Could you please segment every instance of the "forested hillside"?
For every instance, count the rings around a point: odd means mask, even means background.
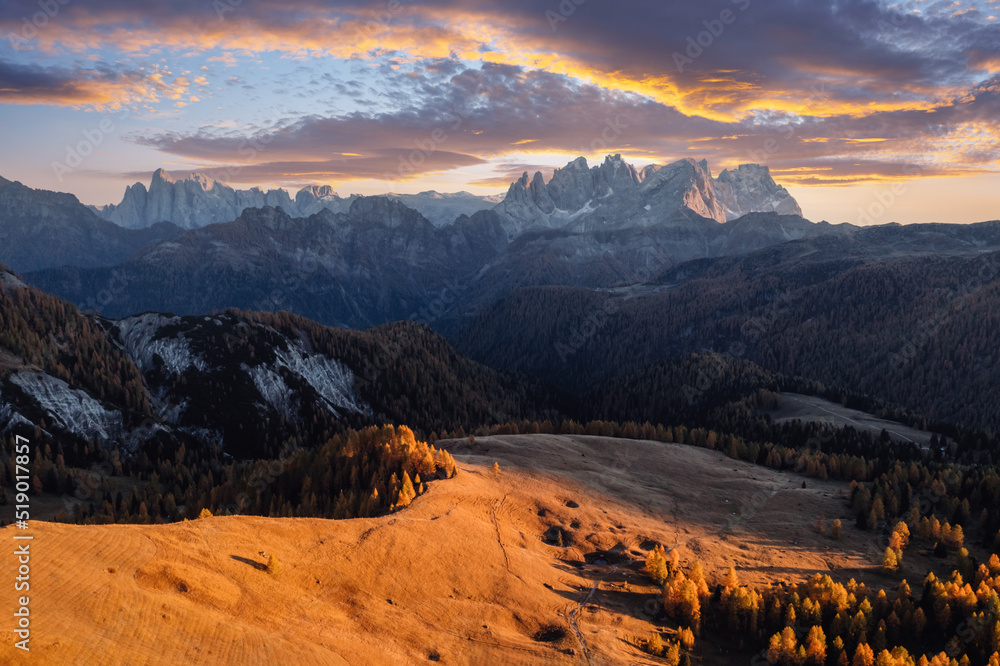
[[[1000,328],[1000,253],[898,259],[873,262],[822,252],[810,243],[792,244],[740,258],[697,262],[673,269],[650,284],[617,291],[598,291],[560,287],[524,289],[487,309],[454,339],[459,350],[498,369],[522,372],[579,394],[660,361],[695,352],[719,353],[755,362],[768,371],[802,377],[894,403],[932,419],[993,429],[1000,427],[1000,359],[997,355],[996,333]]]
[[[0,270],[0,431],[29,438],[35,445],[32,491],[62,497],[61,519],[146,522],[196,517],[201,509],[280,515],[344,517],[378,514],[417,495],[428,480],[455,472],[449,456],[422,443],[440,431],[460,434],[497,422],[553,417],[549,394],[533,384],[462,358],[445,340],[422,324],[400,323],[362,332],[331,329],[294,315],[228,311],[205,317],[178,317],[149,313],[119,321],[79,313],[76,307],[24,284],[17,275]],[[11,489],[14,476],[13,437],[3,438],[1,489]]]

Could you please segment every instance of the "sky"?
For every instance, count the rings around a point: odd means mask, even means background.
[[[1000,1],[854,0],[567,0],[319,2],[315,0],[0,0],[0,176],[38,188],[71,192],[90,205],[120,202],[125,187],[162,167],[177,177],[199,170],[235,187],[286,187],[329,183],[342,194],[465,190],[483,195],[501,192],[524,171],[550,173],[581,154],[593,163],[618,152],[638,167],[690,157],[707,160],[714,173],[748,162],[761,163],[798,199],[808,219],[856,223],[973,222],[1000,218]]]

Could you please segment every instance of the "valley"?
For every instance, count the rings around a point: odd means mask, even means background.
[[[485,666],[1000,666],[1000,0],[530,1],[104,0],[0,0],[0,540],[0,666],[390,666],[418,664]]]
[[[866,651],[908,666],[994,665],[1000,630],[968,633],[967,626],[988,626],[1000,590],[998,460],[996,335],[1000,298],[1000,223],[856,227],[807,221],[765,168],[749,164],[713,178],[706,163],[686,160],[639,170],[613,155],[596,167],[577,159],[545,179],[521,177],[500,201],[449,222],[439,217],[476,201],[464,196],[348,197],[314,187],[295,197],[300,218],[272,205],[243,208],[235,219],[211,220],[243,202],[284,202],[288,193],[232,189],[200,175],[177,181],[160,172],[150,190],[130,188],[126,207],[98,211],[113,218],[143,209],[132,230],[116,227],[71,197],[0,182],[28,211],[0,225],[52,236],[64,227],[72,244],[98,230],[138,246],[76,266],[59,255],[23,275],[0,266],[0,502],[15,496],[14,437],[34,443],[29,494],[33,509],[33,650],[43,663],[520,663],[713,665],[765,659],[782,666],[869,666]],[[0,648],[5,663],[28,663],[11,640]],[[166,210],[171,221],[144,227]]]

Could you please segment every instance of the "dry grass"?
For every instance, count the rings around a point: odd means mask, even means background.
[[[819,397],[802,395],[793,393],[782,393],[782,406],[777,410],[771,411],[772,419],[777,423],[796,420],[829,424],[834,428],[853,427],[860,431],[867,431],[878,436],[884,428],[896,442],[909,442],[916,443],[926,448],[930,443],[931,433],[915,429],[897,422],[884,419]]]
[[[648,610],[655,591],[639,572],[647,550],[656,542],[681,549],[682,561],[698,557],[712,576],[736,565],[744,582],[798,579],[829,570],[878,580],[870,538],[845,520],[844,541],[836,542],[810,531],[816,516],[846,517],[842,483],[809,481],[805,490],[801,478],[729,460],[718,453],[681,446],[586,437],[525,436],[483,438],[449,443],[459,462],[459,476],[436,484],[404,511],[378,519],[341,521],[218,517],[167,526],[80,527],[36,522],[32,566],[33,650],[28,658],[12,647],[12,633],[1,626],[0,662],[16,664],[393,664],[410,663],[485,664],[593,663],[659,663],[640,652],[636,640],[652,631]],[[0,613],[10,619],[13,593],[0,599]],[[267,574],[267,554],[281,562],[280,575]],[[563,548],[544,540],[558,532],[564,536]],[[707,661],[717,661],[710,649],[702,653]]]

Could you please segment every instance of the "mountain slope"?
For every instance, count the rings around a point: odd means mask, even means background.
[[[524,289],[483,310],[464,331],[452,337],[458,349],[472,358],[506,371],[522,372],[579,393],[655,362],[695,352],[726,353],[751,360],[768,370],[801,376],[881,398],[937,420],[985,428],[1000,428],[994,404],[1000,399],[1000,359],[996,354],[1000,307],[1000,222],[977,225],[936,225],[864,229],[845,237],[829,236],[792,242],[738,257],[700,260],[679,265],[646,284],[614,290],[556,287]]]
[[[405,205],[382,197],[357,198],[346,215],[322,212],[297,220],[276,209],[248,209],[233,222],[201,228],[140,251],[119,267],[92,270],[54,269],[29,273],[28,279],[39,287],[111,317],[123,317],[145,309],[194,315],[232,307],[267,311],[288,310],[329,325],[363,328],[404,319],[428,322],[443,331],[454,331],[470,316],[522,286],[563,285],[603,288],[646,281],[663,270],[693,259],[741,254],[796,239],[849,235],[854,228],[847,225],[814,224],[800,217],[759,213],[723,224],[683,210],[652,226],[593,231],[554,230],[527,232],[508,244],[499,212],[482,211],[440,230]]]
[[[117,318],[145,310],[197,314],[233,307],[258,310],[288,310],[327,324],[359,328],[405,319],[428,319],[424,314],[441,294],[498,253],[506,245],[495,214],[488,211],[461,218],[447,229],[437,229],[418,213],[400,203],[381,197],[357,198],[346,215],[323,211],[310,217],[293,219],[278,208],[248,209],[233,222],[200,228],[142,251],[114,270],[54,270],[31,274],[30,280],[44,289]],[[126,285],[105,302],[98,298],[110,283]]]
[[[62,266],[72,266],[88,268],[114,265],[123,261],[137,250],[152,243],[171,238],[182,232],[172,224],[159,224],[143,230],[126,230],[100,218],[72,195],[28,188],[20,183],[0,178],[0,262],[22,272]]]
[[[47,555],[32,561],[32,584],[60,592],[32,594],[32,615],[46,620],[33,634],[29,659],[8,640],[0,644],[0,660],[10,664],[35,664],[39,653],[58,663],[321,664],[473,663],[478,664],[580,664],[586,654],[594,663],[664,663],[642,652],[637,641],[665,622],[656,616],[657,589],[641,572],[643,559],[655,543],[676,546],[683,561],[701,560],[711,581],[735,563],[744,582],[766,586],[778,570],[797,581],[831,566],[850,570],[861,582],[879,580],[867,550],[872,537],[845,524],[842,544],[832,552],[829,540],[809,529],[816,515],[841,516],[847,508],[837,495],[845,483],[811,480],[804,490],[798,477],[728,459],[718,452],[652,442],[538,435],[480,438],[473,449],[451,442],[460,466],[456,478],[433,485],[407,509],[380,518],[334,521],[303,518],[212,517],[164,526],[141,525],[77,526],[34,522],[32,530]],[[699,640],[696,657],[708,664],[725,657],[711,636]],[[556,529],[566,531],[565,548],[545,540]],[[275,556],[282,569],[269,575],[264,554]],[[14,596],[6,595],[0,609],[12,615]],[[795,541],[796,548],[773,547]],[[500,474],[489,471],[498,460]]]
[[[81,315],[73,306],[21,283],[15,275],[1,271],[0,294],[0,431],[39,425],[54,441],[89,442],[135,450],[146,441],[158,438],[221,449],[239,458],[276,456],[291,436],[321,443],[340,428],[386,422],[407,423],[426,432],[470,428],[489,423],[546,417],[547,396],[531,385],[462,358],[439,336],[420,324],[403,323],[363,332],[330,329],[300,317],[231,311],[204,317],[179,317],[149,313],[117,321]]]
[[[563,286],[608,289],[645,282],[670,268],[698,259],[742,255],[793,240],[827,237],[848,237],[856,228],[849,225],[816,224],[798,216],[769,213],[753,213],[724,224],[687,212],[678,212],[669,218],[651,226],[580,232],[561,229],[524,233],[474,275],[462,288],[462,300],[436,326],[445,333],[455,333],[471,316],[520,288],[539,286]]]

